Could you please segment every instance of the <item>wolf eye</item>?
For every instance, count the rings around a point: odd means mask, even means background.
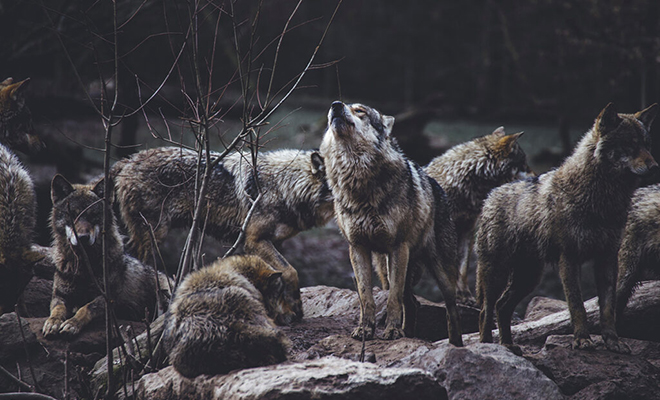
[[[363,115],[366,115],[366,110],[365,110],[361,108],[358,108],[353,111],[357,114]]]

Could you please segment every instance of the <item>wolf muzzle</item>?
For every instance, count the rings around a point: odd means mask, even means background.
[[[329,124],[335,132],[340,133],[344,132],[348,126],[353,125],[348,118],[347,108],[343,102],[339,101],[334,101],[331,106],[328,119],[329,120]]]

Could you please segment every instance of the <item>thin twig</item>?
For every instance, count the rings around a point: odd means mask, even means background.
[[[36,391],[40,392],[42,391],[39,384],[38,384],[34,370],[31,361],[23,328],[20,317],[18,308],[16,307],[15,312],[24,348],[26,355],[26,359],[33,381]]]
[[[236,251],[239,245],[243,242],[245,235],[246,230],[253,213],[262,197],[262,193],[259,194],[252,204],[252,205],[242,225],[240,233],[234,244],[232,246],[225,254],[223,258],[229,257],[231,255]]]
[[[27,383],[23,381],[15,376],[10,372],[0,365],[0,374],[18,386],[19,386],[20,389],[27,390],[31,392],[35,392],[35,388]]]

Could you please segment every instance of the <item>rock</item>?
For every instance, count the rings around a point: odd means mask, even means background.
[[[524,319],[526,321],[535,321],[560,311],[564,311],[568,309],[567,303],[565,301],[539,296],[535,296],[528,304]]]
[[[35,334],[31,331],[29,322],[22,317],[19,324],[16,312],[3,314],[0,318],[0,361],[5,362],[13,359],[17,357],[25,355],[25,345],[29,349],[37,344],[37,339]],[[21,336],[21,329],[23,333]],[[25,341],[23,339],[24,335]]]
[[[21,313],[22,316],[34,318],[35,317],[48,317],[50,313],[50,303],[52,296],[52,289],[53,281],[35,276],[34,276],[25,288],[22,295],[22,303],[25,307],[25,311]]]
[[[433,348],[419,347],[415,352],[393,364],[393,366],[419,368],[432,373],[447,390],[450,399],[520,399],[533,400],[565,399],[557,385],[526,359],[515,355],[500,345],[479,343],[460,348],[444,342],[434,344]]]
[[[618,316],[617,330],[620,336],[636,339],[660,342],[660,281],[646,281],[641,282],[629,300],[622,316]]]
[[[568,395],[574,395],[581,399],[621,398],[632,399],[657,399],[660,392],[660,370],[657,366],[657,357],[660,353],[660,345],[655,343],[641,342],[631,339],[622,339],[634,349],[631,355],[618,354],[607,351],[600,337],[593,337],[596,347],[595,351],[577,351],[569,348],[573,338],[571,334],[560,336],[549,336],[541,352],[526,357],[532,362],[561,388],[562,392]],[[648,361],[645,357],[655,357],[656,365]],[[614,388],[607,383],[615,383]]]
[[[231,399],[342,399],[346,400],[381,399],[447,399],[447,394],[430,373],[418,369],[406,368],[381,368],[372,364],[355,362],[330,357],[317,360],[243,370],[224,375],[210,377],[202,375],[194,379],[188,379],[181,376],[171,366],[156,373],[145,375],[137,384],[137,397],[155,400],[177,398]]]

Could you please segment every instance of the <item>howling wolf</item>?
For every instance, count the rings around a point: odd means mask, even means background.
[[[390,135],[394,121],[393,117],[381,115],[378,111],[360,104],[345,105],[341,102],[334,102],[329,110],[328,127],[320,148],[325,163],[328,182],[332,190],[337,223],[350,245],[350,258],[356,278],[362,307],[359,326],[353,331],[353,338],[373,339],[375,326],[375,307],[372,292],[372,252],[376,263],[387,262],[387,267],[379,266],[381,270],[387,270],[390,289],[387,306],[387,320],[384,335],[385,339],[396,339],[413,330],[416,305],[412,289],[423,266],[428,268],[440,287],[447,305],[447,320],[450,344],[462,345],[458,314],[455,302],[457,273],[456,234],[445,194],[437,182],[427,176],[419,165],[406,159]]]
[[[593,127],[584,136],[571,156],[557,169],[532,179],[507,184],[493,190],[485,202],[480,219],[476,241],[478,258],[477,285],[477,296],[482,305],[480,317],[481,342],[492,342],[493,317],[496,310],[500,342],[520,354],[520,349],[513,345],[511,334],[511,319],[515,307],[538,284],[544,264],[558,265],[574,328],[573,348],[592,348],[580,286],[580,267],[585,261],[593,260],[599,299],[602,336],[608,349],[619,352],[629,351],[619,339],[615,330],[615,284],[617,273],[617,252],[632,196],[639,183],[639,177],[658,165],[650,154],[649,129],[657,111],[657,104],[635,114],[618,114],[610,103],[598,116]]]

